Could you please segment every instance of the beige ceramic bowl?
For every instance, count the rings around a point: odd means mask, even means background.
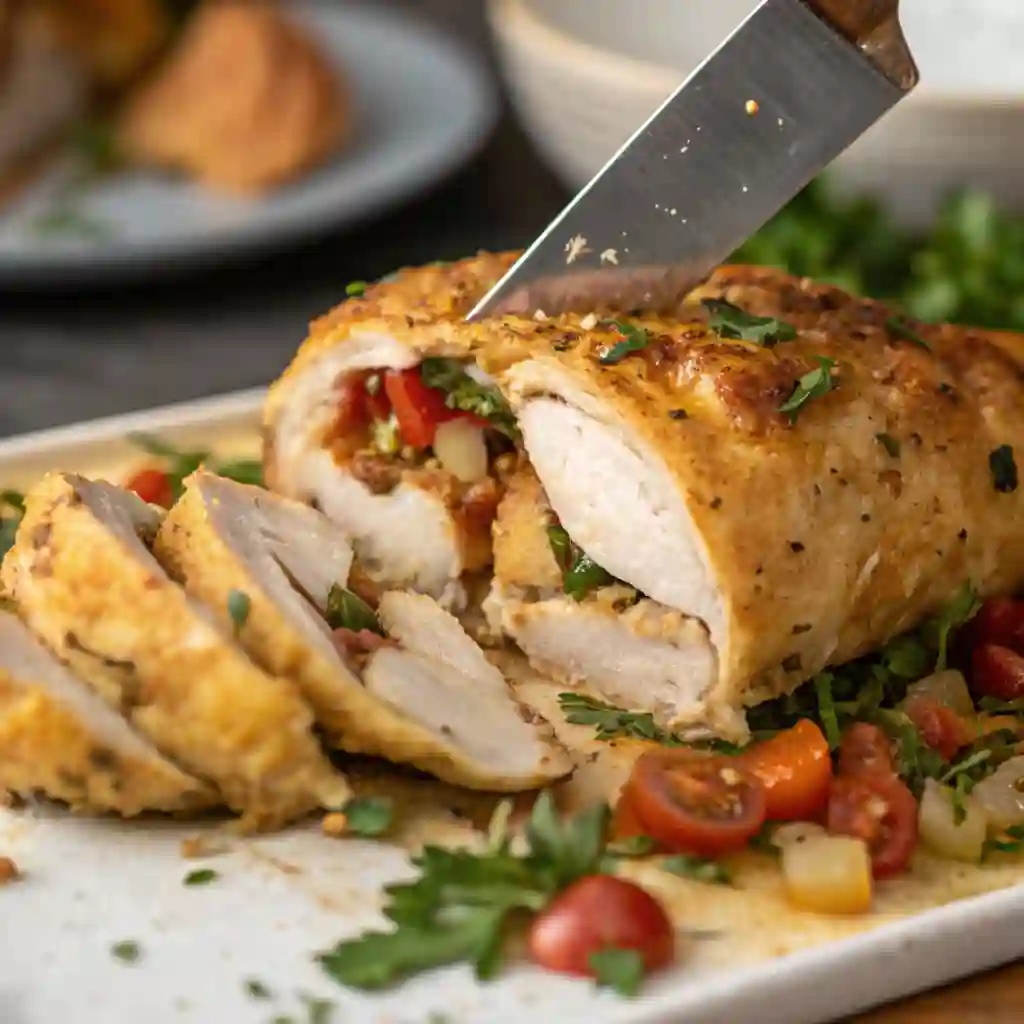
[[[546,161],[574,188],[584,185],[688,74],[757,6],[756,0],[489,0],[490,17],[512,99],[523,123]],[[903,20],[924,74],[921,87],[835,163],[833,176],[846,190],[868,190],[881,196],[905,223],[928,221],[941,197],[956,185],[984,188],[1006,206],[1024,207],[1024,64],[1015,55],[1014,40],[1024,39],[1024,4],[1017,0],[902,0]]]

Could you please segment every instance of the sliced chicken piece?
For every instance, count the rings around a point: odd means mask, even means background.
[[[350,299],[311,325],[310,333],[288,371],[271,389],[265,411],[265,471],[269,488],[287,496],[315,504],[352,534],[358,566],[388,589],[415,589],[456,608],[464,599],[462,576],[489,567],[491,559],[490,530],[501,491],[503,459],[497,445],[512,446],[496,429],[484,428],[485,422],[514,428],[500,394],[486,374],[526,354],[513,333],[496,340],[492,332],[464,322],[465,314],[511,264],[515,254],[486,255],[454,264],[406,270]],[[492,418],[463,421],[461,429],[445,423],[441,440],[433,430],[435,417],[449,415],[445,402]],[[449,361],[438,368],[450,370],[445,388],[425,385],[423,360]],[[465,366],[480,390],[467,401],[467,379],[458,373]],[[474,357],[482,341],[488,341],[488,357],[475,364]]]
[[[383,596],[378,610],[382,626],[400,646],[380,648],[370,656],[364,675],[368,692],[415,718],[436,737],[435,741],[458,749],[468,772],[492,791],[514,791],[542,786],[571,772],[573,765],[567,753],[555,739],[549,725],[515,699],[502,673],[492,665],[455,618],[426,596],[393,591]]]
[[[526,466],[511,480],[495,525],[495,578],[484,608],[493,627],[514,639],[536,669],[569,687],[587,687],[618,707],[650,710],[663,722],[699,710],[702,696],[716,678],[716,657],[703,624],[689,616],[639,595],[634,589],[611,581],[579,600],[564,593],[562,572],[549,539],[548,526],[553,517],[537,476]]]
[[[274,827],[321,806],[339,806],[349,797],[346,781],[330,766],[312,734],[313,715],[293,684],[260,671],[205,608],[191,600],[166,574],[148,548],[160,525],[160,512],[118,487],[65,474],[50,474],[29,495],[15,544],[3,563],[2,580],[30,627],[85,680],[156,746],[186,770],[215,783],[229,806],[242,814],[242,828]]]
[[[89,813],[112,812],[127,818],[145,812],[195,812],[221,803],[214,788],[190,776],[172,764],[53,656],[12,612],[0,611],[0,789],[27,799],[40,794],[69,805],[75,811]]]
[[[175,577],[229,625],[231,593],[244,593],[249,601],[249,615],[237,635],[250,654],[269,671],[294,679],[312,705],[330,743],[350,752],[380,755],[394,762],[411,764],[467,788],[516,791],[542,785],[570,771],[570,765],[544,723],[526,722],[507,684],[457,622],[428,598],[386,593],[380,603],[381,622],[390,639],[372,637],[371,652],[352,653],[333,635],[323,616],[333,585],[346,586],[352,553],[343,530],[319,512],[276,495],[200,472],[188,479],[184,495],[165,520],[154,550]]]

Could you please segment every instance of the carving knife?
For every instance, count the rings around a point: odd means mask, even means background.
[[[525,315],[600,308],[670,310],[840,154],[917,85],[919,73],[900,26],[898,0],[765,0],[651,117],[568,206],[469,315],[470,320],[498,313]]]

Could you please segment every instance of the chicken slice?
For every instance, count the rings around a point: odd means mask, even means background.
[[[17,602],[29,626],[88,683],[164,753],[188,771],[215,783],[229,806],[242,814],[241,828],[278,826],[321,806],[338,806],[350,796],[347,784],[326,759],[312,734],[312,713],[292,683],[266,674],[251,662],[209,611],[193,601],[169,578],[147,548],[160,526],[160,512],[118,487],[70,475],[50,473],[26,498],[26,513],[2,570],[3,585]]]
[[[279,496],[201,472],[187,480],[185,493],[162,525],[154,550],[172,574],[228,624],[231,592],[245,593],[251,605],[238,637],[254,659],[270,671],[294,679],[312,705],[329,742],[350,752],[380,755],[396,763],[409,763],[466,788],[515,791],[541,785],[569,771],[568,760],[543,723],[526,722],[507,684],[457,622],[428,597],[385,593],[380,606],[381,623],[391,637],[375,643],[362,680],[358,661],[333,635],[322,614],[334,583],[345,587],[352,556],[345,532],[323,514]]]
[[[113,812],[127,818],[148,811],[172,812],[195,811],[215,806],[220,802],[215,789],[183,772],[169,761],[55,658],[11,611],[0,611],[0,789],[27,799],[40,794],[67,804],[75,811],[94,813]]]
[[[619,584],[604,586],[580,601],[563,593],[562,576],[546,530],[553,517],[541,484],[531,467],[523,467],[510,481],[495,524],[495,578],[484,608],[492,628],[514,638],[535,669],[572,688],[585,685],[615,705],[649,710],[664,724],[698,710],[702,694],[716,680],[716,656],[703,625],[691,617],[638,594],[633,588]]]

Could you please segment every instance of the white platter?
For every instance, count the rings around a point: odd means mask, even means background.
[[[230,852],[208,860],[183,860],[179,842],[204,833],[201,826],[77,820],[53,808],[0,812],[0,855],[12,857],[25,872],[23,880],[0,889],[0,1023],[5,1024],[268,1024],[280,1014],[300,1024],[310,1019],[303,997],[331,1000],[336,1024],[520,1024],[525,1020],[574,1024],[818,1024],[1024,956],[1024,886],[968,898],[913,916],[884,920],[862,933],[770,959],[743,943],[723,945],[712,939],[687,942],[681,966],[648,984],[643,997],[628,1002],[580,983],[524,967],[510,968],[498,981],[480,987],[463,968],[437,972],[373,998],[335,987],[314,965],[311,954],[367,927],[378,925],[379,886],[409,871],[401,849],[369,842],[327,840],[312,826],[269,837],[232,843]],[[0,485],[19,486],[53,465],[89,473],[117,472],[134,455],[124,436],[134,430],[157,432],[181,444],[217,443],[239,450],[255,447],[262,391],[254,391],[0,441]],[[187,872],[209,865],[221,876],[210,886],[190,888],[181,884]],[[112,944],[129,939],[140,944],[142,957],[128,966],[111,955]],[[258,979],[276,994],[273,1000],[255,1000],[244,989],[247,979]],[[750,932],[770,932],[771,916],[761,912],[749,920]],[[720,898],[744,899],[734,891]]]
[[[379,11],[372,4],[333,0],[293,0],[289,8],[322,44],[350,80],[355,99],[356,135],[326,167],[267,198],[255,201],[222,197],[184,182],[149,174],[122,175],[90,191],[75,209],[110,232],[93,240],[66,235],[43,237],[31,225],[48,208],[67,168],[56,168],[0,218],[0,285],[64,285],[89,281],[121,279],[198,263],[210,263],[349,227],[429,188],[466,161],[487,140],[499,107],[491,78],[477,60],[411,14]]]

